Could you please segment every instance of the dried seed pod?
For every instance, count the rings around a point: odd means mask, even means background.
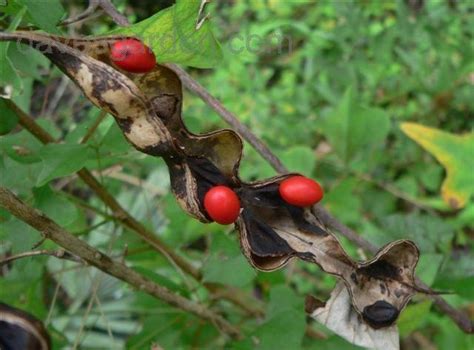
[[[299,174],[289,174],[251,183],[245,183],[238,177],[238,169],[242,153],[242,140],[233,130],[222,130],[198,136],[188,131],[181,118],[182,102],[182,87],[178,76],[169,68],[157,64],[149,73],[137,74],[115,70],[108,53],[110,46],[116,41],[127,37],[101,37],[89,39],[73,39],[28,32],[0,33],[0,40],[13,40],[33,44],[35,48],[48,47],[43,53],[77,84],[92,103],[112,114],[128,140],[135,148],[149,155],[163,157],[169,169],[172,190],[181,206],[187,213],[204,222],[210,221],[204,207],[204,195],[215,185],[224,185],[233,188],[240,199],[242,210],[236,222],[240,237],[241,250],[252,266],[260,270],[271,271],[284,266],[291,258],[299,258],[318,265],[321,269],[342,279],[350,295],[353,308],[371,327],[386,327],[391,325],[416,291],[413,273],[420,254],[414,243],[409,241],[399,241],[388,244],[369,262],[357,263],[348,256],[336,238],[309,209],[292,205],[283,200],[279,193],[279,186],[282,181]]]

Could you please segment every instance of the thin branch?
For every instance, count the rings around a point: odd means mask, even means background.
[[[165,191],[162,189],[152,184],[145,182],[141,179],[135,176],[130,175],[120,171],[124,168],[120,165],[115,165],[101,171],[93,171],[92,174],[95,175],[101,175],[106,177],[115,179],[120,181],[137,187],[142,188],[147,192],[153,196],[161,196],[165,195]]]
[[[98,127],[108,114],[105,110],[101,110],[99,115],[94,122],[94,124],[90,127],[85,135],[81,141],[81,144],[86,144],[88,141],[93,135]]]
[[[91,16],[96,13],[98,9],[102,9],[117,25],[122,26],[129,26],[130,24],[127,18],[118,11],[115,7],[110,0],[89,0],[88,7],[81,13],[74,17],[66,19],[60,23],[63,25],[70,25],[87,19]]]
[[[422,203],[415,198],[408,194],[403,192],[396,187],[388,183],[385,183],[378,181],[368,174],[361,173],[355,172],[350,172],[357,178],[374,185],[382,189],[396,197],[401,199],[409,203],[414,206],[423,210],[431,214],[435,214],[435,211],[426,205]]]
[[[76,16],[68,18],[62,21],[60,24],[65,26],[73,24],[86,19],[93,14],[96,10],[98,6],[98,0],[90,0],[87,8]]]
[[[19,259],[36,256],[51,256],[55,257],[59,259],[63,259],[72,261],[82,263],[82,260],[76,256],[72,255],[64,250],[60,249],[55,251],[45,250],[36,250],[24,252],[6,257],[0,260],[0,267],[6,264]]]
[[[205,21],[209,19],[210,15],[209,13],[203,15],[203,12],[207,4],[211,2],[211,0],[201,0],[201,3],[198,11],[198,15],[196,20],[196,24],[195,27],[196,31],[200,29],[205,22]]]
[[[149,230],[134,218],[124,209],[120,205],[115,199],[95,178],[89,170],[83,167],[77,174],[114,214],[114,219],[121,223],[122,225],[135,232],[148,244],[166,257],[173,265],[177,266],[190,275],[198,281],[202,281],[202,275],[200,271],[176,253]],[[24,112],[14,103],[10,100],[5,100],[9,108],[17,114],[20,124],[33,135],[43,143],[53,143],[57,141],[31,117]],[[261,308],[257,306],[258,302],[256,299],[243,293],[239,290],[234,290],[234,293],[224,293],[223,297],[252,315],[262,315]],[[220,293],[223,287],[210,283],[204,283],[203,286],[213,293]],[[90,206],[88,208],[98,212],[97,209]],[[103,217],[109,217],[105,215],[99,212]],[[85,203],[80,204],[85,206]]]
[[[27,205],[6,188],[0,186],[0,206],[8,211],[15,216],[40,232],[46,237],[62,247],[105,273],[113,276],[151,295],[183,310],[192,313],[200,318],[208,321],[217,326],[221,330],[230,336],[235,338],[240,336],[240,331],[219,315],[204,306],[191,301],[179,295],[174,294],[166,288],[161,286],[146,278],[124,264],[113,260],[109,257],[68,232],[44,214]]]
[[[180,67],[174,64],[168,64],[167,66],[176,72],[186,88],[197,95],[207,104],[216,111],[219,116],[225,121],[247,141],[251,144],[262,157],[279,173],[288,173],[288,170],[270,149],[249,129],[239,121],[237,117],[225,108],[219,100],[214,97],[200,84],[195,80],[184,70]],[[312,208],[313,213],[318,217],[325,226],[337,231],[356,245],[372,253],[376,253],[379,249],[374,245],[366,240],[334,217],[325,209],[321,205],[317,205]],[[458,326],[462,330],[467,333],[473,333],[474,326],[467,314],[454,308],[438,295],[429,295],[438,309],[450,317]],[[423,288],[429,288],[417,278],[416,283]]]
[[[168,67],[176,72],[185,86],[200,97],[212,108],[237,132],[257,150],[260,155],[270,163],[277,171],[283,173],[288,171],[281,162],[262,141],[251,132],[250,129],[239,121],[234,114],[229,111],[201,85],[195,80],[184,70],[180,67],[174,64],[167,64]]]
[[[201,275],[199,271],[182,257],[177,254],[154,234],[129,214],[101,184],[96,179],[88,169],[84,168],[77,172],[78,175],[112,211],[117,219],[127,227],[136,232],[145,241],[165,256],[174,264],[195,278],[200,279]],[[20,124],[44,144],[57,142],[49,133],[36,123],[34,119],[21,110],[15,103],[10,100],[5,100],[9,108],[17,114]]]
[[[115,23],[120,26],[129,26],[130,24],[127,18],[118,11],[115,7],[110,0],[98,0],[99,4],[99,7],[103,9],[106,14],[110,16]]]

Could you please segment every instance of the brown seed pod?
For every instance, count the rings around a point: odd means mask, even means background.
[[[182,122],[182,87],[178,76],[169,68],[159,65],[150,73],[140,74],[119,71],[111,64],[108,52],[110,44],[124,37],[109,37],[86,39],[64,38],[29,32],[0,33],[0,40],[18,40],[39,49],[77,84],[92,103],[112,114],[129,142],[138,150],[152,156],[163,157],[169,169],[172,189],[180,206],[188,213],[200,221],[210,222],[203,206],[204,195],[213,186],[224,185],[233,189],[240,198],[242,210],[236,224],[239,233],[241,250],[253,267],[265,271],[271,271],[283,267],[291,258],[298,258],[319,265],[321,269],[342,279],[351,297],[353,307],[372,328],[392,326],[401,311],[416,291],[414,271],[420,253],[412,241],[399,241],[388,244],[369,262],[359,263],[349,257],[336,238],[309,209],[292,206],[281,199],[278,189],[280,183],[293,174],[282,175],[251,183],[245,183],[239,178],[238,169],[242,154],[242,140],[233,130],[224,130],[198,135],[191,133]]]

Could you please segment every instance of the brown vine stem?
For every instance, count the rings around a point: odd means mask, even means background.
[[[182,257],[178,255],[169,247],[144,226],[130,215],[100,183],[92,174],[88,169],[84,168],[77,172],[78,175],[113,212],[115,217],[127,227],[139,234],[141,238],[169,259],[183,270],[192,276],[197,279],[201,278],[200,272]],[[19,123],[34,136],[44,144],[57,142],[49,133],[38,125],[35,120],[20,109],[15,103],[10,100],[5,100],[9,108],[16,113],[19,119]]]
[[[46,238],[51,240],[68,251],[104,272],[117,278],[171,305],[193,314],[212,323],[228,335],[234,338],[240,337],[240,331],[226,320],[211,310],[204,306],[191,301],[183,297],[170,292],[167,288],[161,286],[144,277],[122,263],[114,261],[109,257],[86,243],[65,230],[44,214],[27,205],[6,188],[0,186],[0,206],[4,208],[19,219],[25,222],[43,234]]]
[[[100,184],[89,170],[84,168],[77,172],[77,174],[113,212],[115,217],[121,224],[135,232],[148,244],[166,257],[185,272],[190,275],[198,281],[202,281],[202,275],[200,271],[176,253],[149,230],[127,212],[104,187]],[[233,289],[231,294],[224,292],[220,286],[209,283],[204,283],[204,285],[209,291],[219,294],[223,298],[228,300],[249,314],[255,316],[262,316],[264,312],[261,302],[257,299],[245,295],[240,291]],[[56,140],[31,117],[10,100],[5,100],[9,108],[16,113],[22,126],[44,144],[57,142]]]
[[[241,123],[235,115],[224,107],[220,101],[209,93],[204,87],[182,68],[174,64],[167,64],[167,66],[176,72],[186,88],[197,95],[208,105],[215,110],[220,117],[225,121],[251,145],[255,148],[258,153],[279,173],[288,173],[288,170],[278,158],[251,130]],[[317,205],[312,208],[314,214],[320,219],[325,226],[337,231],[356,245],[372,253],[376,253],[378,248],[351,229],[332,216],[329,212],[320,205]],[[465,313],[454,308],[438,295],[429,295],[439,310],[450,317],[458,326],[463,331],[467,333],[473,333],[474,326],[473,323]],[[423,288],[429,288],[417,278],[416,283]]]

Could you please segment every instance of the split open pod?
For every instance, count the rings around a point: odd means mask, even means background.
[[[291,259],[296,258],[316,264],[324,271],[340,278],[350,298],[347,307],[359,315],[358,319],[368,327],[376,329],[393,325],[401,311],[417,290],[414,280],[414,272],[419,253],[414,243],[407,241],[394,242],[381,249],[371,261],[357,262],[348,256],[335,236],[327,230],[309,208],[293,205],[282,199],[279,190],[280,183],[297,174],[288,174],[250,183],[246,183],[239,178],[238,169],[242,154],[242,140],[234,131],[226,129],[199,135],[191,133],[184,124],[182,118],[182,86],[177,74],[167,67],[158,64],[148,73],[133,73],[118,69],[110,59],[110,50],[116,41],[127,39],[123,37],[100,37],[88,39],[77,39],[45,35],[31,32],[0,33],[0,40],[15,40],[34,47],[39,50],[73,80],[93,104],[111,114],[132,146],[151,156],[162,157],[168,165],[172,189],[180,206],[190,215],[203,222],[213,221],[205,209],[205,196],[211,188],[219,185],[231,188],[239,198],[240,209],[236,222],[242,251],[251,265],[260,270],[271,271],[282,267]]]

